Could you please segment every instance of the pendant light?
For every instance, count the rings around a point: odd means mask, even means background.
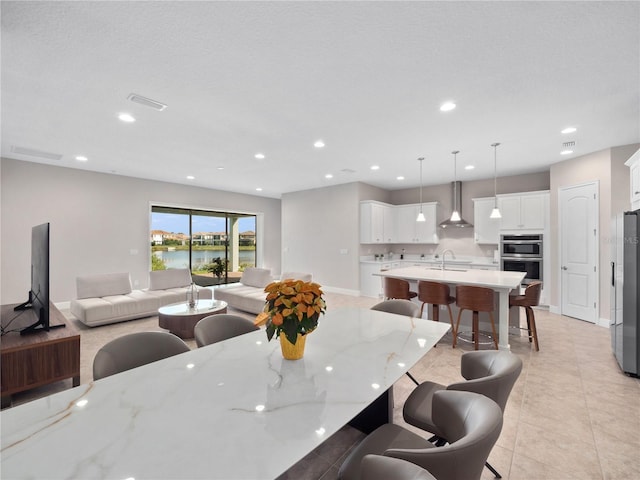
[[[497,205],[497,147],[501,143],[494,143],[490,146],[494,147],[494,207],[490,215],[490,219],[499,219],[502,217]]]
[[[457,202],[458,195],[457,194],[457,154],[460,152],[456,150],[451,152],[454,156],[454,201],[453,210],[450,219],[451,222],[460,222],[461,218],[459,212]]]
[[[417,222],[425,222],[426,220],[422,210],[423,206],[422,193],[422,163],[425,157],[421,157],[417,159],[420,163],[420,208],[419,213],[416,219]]]

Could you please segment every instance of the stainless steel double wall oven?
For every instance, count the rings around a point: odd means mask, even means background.
[[[506,234],[501,236],[500,246],[501,270],[508,271],[512,271],[525,272],[525,277],[522,284],[527,284],[537,280],[543,281],[543,234]]]

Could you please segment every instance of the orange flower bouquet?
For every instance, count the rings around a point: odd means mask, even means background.
[[[278,337],[283,333],[291,344],[295,344],[299,335],[303,336],[311,332],[317,327],[319,318],[326,310],[326,304],[322,297],[323,293],[319,284],[297,280],[288,279],[278,282],[272,282],[264,288],[267,295],[264,310],[255,321],[256,325],[265,325],[269,342],[274,336]]]

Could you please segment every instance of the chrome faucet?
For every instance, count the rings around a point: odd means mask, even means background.
[[[445,258],[447,253],[450,253],[453,259],[454,258],[455,260],[455,255],[453,251],[449,249],[447,249],[442,252],[441,270],[444,270],[445,268]]]

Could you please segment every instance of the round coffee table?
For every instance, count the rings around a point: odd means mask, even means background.
[[[219,300],[202,299],[198,300],[194,308],[190,308],[186,302],[181,302],[168,305],[162,307],[158,309],[159,323],[160,327],[168,330],[179,337],[185,339],[194,337],[194,328],[198,321],[207,316],[215,314],[226,313],[227,309],[227,303]]]

